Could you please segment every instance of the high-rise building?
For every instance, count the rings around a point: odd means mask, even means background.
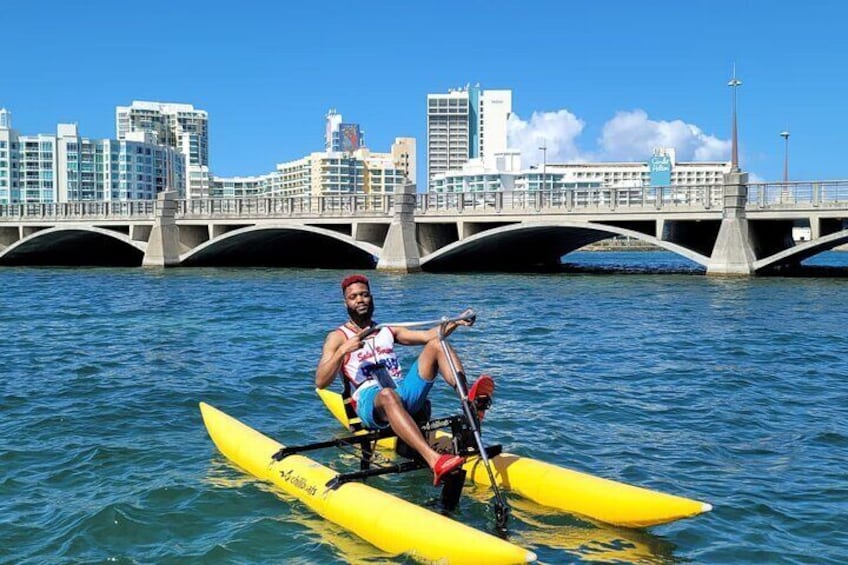
[[[187,198],[200,198],[209,196],[210,178],[208,152],[208,115],[206,111],[196,109],[190,104],[167,103],[143,101],[133,101],[130,106],[116,106],[116,135],[119,140],[126,139],[127,134],[134,132],[148,133],[154,135],[154,142],[176,148],[186,156],[187,168],[184,192]]]
[[[507,123],[511,112],[512,90],[482,90],[479,85],[467,86],[460,89],[452,89],[446,94],[427,94],[427,177],[429,186],[436,175],[459,169],[470,159],[479,158],[488,165],[493,164],[494,156],[507,150]]]
[[[12,202],[12,178],[13,172],[11,154],[11,147],[13,140],[16,144],[16,134],[11,128],[11,113],[4,108],[0,108],[0,203],[8,203]],[[17,175],[16,168],[13,173]],[[15,186],[17,189],[17,181],[15,181]]]
[[[396,167],[402,171],[408,182],[416,182],[416,175],[417,171],[416,162],[416,142],[415,138],[409,137],[400,137],[395,139],[391,149],[392,158]]]
[[[325,141],[325,150],[337,152],[353,152],[365,146],[363,133],[359,124],[353,123],[345,123],[341,114],[334,109],[331,109],[326,116]]]
[[[359,125],[344,122],[341,114],[332,108],[326,115],[325,140],[325,151],[313,152],[299,159],[278,164],[276,170],[264,175],[241,177],[213,177],[211,195],[215,197],[244,197],[264,195],[278,197],[325,196],[368,194],[376,195],[399,193],[406,183],[414,182],[416,170],[416,143],[414,138],[396,138],[389,153],[372,152],[365,145]]]
[[[85,201],[123,201],[155,198],[156,194],[172,187],[179,187],[178,193],[181,197],[185,181],[184,155],[176,149],[156,144],[151,134],[130,133],[125,140],[94,140],[79,136],[77,124],[58,124],[56,134],[21,135],[9,127],[0,127],[0,203],[43,203]],[[7,111],[4,124],[10,126],[11,120]]]
[[[175,190],[178,198],[184,198],[185,174],[185,156],[175,148],[156,143],[153,135],[140,132],[128,133],[123,140],[106,139],[94,140],[80,136],[76,124],[59,124],[57,131],[57,158],[58,188],[57,201],[122,201],[154,199],[159,192]]]

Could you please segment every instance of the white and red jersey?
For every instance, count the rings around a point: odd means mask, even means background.
[[[341,374],[354,388],[353,397],[354,401],[358,401],[359,393],[370,386],[380,386],[378,371],[382,371],[396,381],[402,378],[402,373],[398,358],[394,350],[395,338],[394,334],[390,328],[384,327],[364,340],[362,347],[347,354],[343,360],[340,370]],[[359,333],[353,330],[345,325],[338,327],[347,340]],[[384,388],[387,383],[383,383]]]

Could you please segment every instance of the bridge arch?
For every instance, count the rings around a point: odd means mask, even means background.
[[[351,236],[329,229],[304,225],[288,225],[262,224],[235,229],[207,241],[180,255],[180,264],[187,266],[265,266],[349,268],[374,268],[381,251],[379,246],[356,240]]]
[[[779,267],[797,265],[804,260],[844,244],[848,243],[848,230],[837,232],[795,245],[780,252],[761,259],[754,262],[753,267],[755,272],[762,272]]]
[[[702,266],[708,265],[709,257],[682,246],[636,231],[616,226],[581,222],[562,221],[558,222],[526,222],[493,228],[455,242],[422,257],[421,262],[422,269],[430,271],[455,270],[527,270],[557,268],[561,257],[586,245],[618,235],[630,237],[662,248],[682,256]]]
[[[104,266],[140,266],[148,243],[131,239],[126,233],[94,226],[58,226],[38,230],[13,243],[0,252],[0,265],[44,265],[77,266],[81,265]]]

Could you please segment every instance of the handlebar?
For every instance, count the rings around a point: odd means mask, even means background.
[[[440,339],[444,333],[444,328],[447,323],[462,321],[469,321],[473,322],[476,318],[476,312],[470,308],[459,315],[453,317],[443,316],[442,318],[433,320],[391,323],[384,323],[373,326],[360,334],[359,338],[362,340],[387,327],[404,327],[406,328],[431,326],[439,325],[440,329]]]

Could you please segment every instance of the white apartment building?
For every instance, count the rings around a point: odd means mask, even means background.
[[[0,204],[69,202],[74,201],[123,201],[155,198],[157,193],[176,186],[180,195],[185,181],[185,158],[179,151],[152,143],[153,137],[142,134],[131,134],[123,141],[107,139],[97,140],[81,137],[75,124],[58,124],[56,134],[21,135],[11,128],[11,114],[5,110],[0,110]]]
[[[270,193],[270,187],[274,173],[268,175],[229,177],[212,177],[211,186],[211,192],[214,197],[227,198],[236,198],[257,196]]]
[[[176,148],[186,156],[187,172],[184,191],[187,198],[201,198],[209,196],[211,177],[209,169],[208,148],[208,115],[206,111],[196,109],[191,104],[133,101],[130,106],[116,106],[116,134],[119,140],[126,139],[127,135],[133,132],[148,133],[154,135],[154,142]]]
[[[460,169],[470,159],[480,158],[488,166],[494,166],[493,155],[507,151],[507,122],[512,110],[512,90],[482,90],[479,85],[467,86],[460,89],[451,89],[445,94],[427,94],[427,171],[428,185],[432,186],[432,180],[439,174]]]

